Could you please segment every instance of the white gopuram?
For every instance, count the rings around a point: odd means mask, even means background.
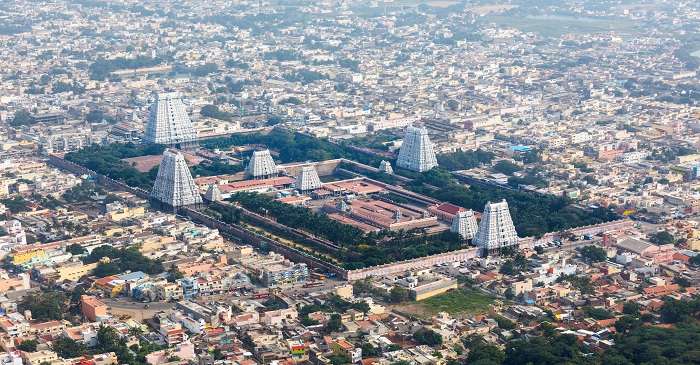
[[[424,172],[430,170],[438,165],[432,142],[430,140],[426,129],[409,126],[406,131],[398,156],[397,165],[399,167],[418,172]]]
[[[306,192],[311,191],[317,189],[321,187],[321,183],[320,179],[316,170],[313,166],[303,166],[301,171],[295,182],[295,187],[302,192]]]
[[[246,168],[246,174],[253,178],[267,178],[277,176],[278,172],[276,165],[270,153],[269,149],[264,149],[266,150],[254,151]]]
[[[158,94],[149,111],[149,116],[144,135],[145,142],[150,143],[174,146],[194,143],[197,138],[196,131],[188,114],[186,107],[181,98],[179,93],[164,93]]]
[[[162,206],[168,208],[174,208],[197,205],[202,203],[202,198],[195,184],[185,160],[184,156],[178,151],[173,149],[166,149],[163,154],[163,158],[160,163],[157,176],[153,187],[150,194],[151,199]]]
[[[222,194],[220,190],[216,184],[210,184],[205,194],[204,199],[211,202],[215,202],[222,201],[223,199]]]
[[[507,202],[505,200],[495,203],[487,202],[479,224],[478,231],[474,240],[477,246],[481,248],[484,254],[504,247],[514,246],[518,244],[518,236],[512,221]]]
[[[476,235],[478,228],[476,218],[472,210],[467,210],[463,211],[459,211],[453,218],[450,231],[458,234],[465,240],[473,239]]]

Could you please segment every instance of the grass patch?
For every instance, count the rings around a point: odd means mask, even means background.
[[[400,312],[415,316],[421,318],[428,318],[440,312],[446,312],[452,315],[460,316],[465,315],[473,315],[488,312],[491,304],[495,302],[495,298],[478,290],[467,288],[460,288],[418,302],[414,302],[401,305],[395,308]]]
[[[454,314],[469,313],[473,314],[482,313],[488,311],[490,305],[494,302],[494,298],[480,291],[472,289],[460,288],[462,289],[453,290],[424,300],[418,303],[434,313],[443,312]]]

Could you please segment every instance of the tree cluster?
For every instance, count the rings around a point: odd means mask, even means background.
[[[491,186],[473,185],[468,187],[458,183],[453,176],[441,168],[435,168],[417,176],[410,186],[412,190],[429,196],[474,210],[481,211],[487,201],[496,202],[505,199],[508,203],[515,227],[520,236],[540,236],[547,232],[559,231],[574,227],[606,222],[619,218],[614,212],[603,208],[587,210],[573,206],[569,200],[560,197],[529,192],[508,190]],[[438,186],[437,190],[425,186]]]
[[[89,66],[90,79],[93,80],[103,81],[107,79],[112,72],[124,69],[134,69],[146,67],[152,67],[160,64],[164,61],[158,58],[142,57],[138,57],[134,59],[119,58],[113,59],[99,59]]]
[[[164,147],[160,145],[138,145],[131,143],[121,144],[115,143],[107,145],[92,145],[75,152],[70,152],[64,156],[67,160],[83,166],[114,179],[122,181],[130,186],[150,189],[152,185],[152,181],[147,175],[140,172],[130,165],[121,159],[149,155],[159,155],[163,153]]]
[[[82,259],[84,263],[92,263],[97,262],[104,257],[110,258],[110,263],[99,263],[93,274],[100,277],[118,274],[127,271],[141,271],[147,274],[159,274],[163,272],[164,268],[161,262],[150,259],[144,256],[134,247],[118,249],[111,246],[104,245],[96,248],[88,255]]]
[[[493,153],[479,149],[475,151],[460,151],[452,153],[438,155],[437,159],[440,166],[448,171],[463,170],[474,168],[491,162],[494,156]]]
[[[413,338],[417,343],[430,346],[434,346],[441,345],[443,341],[442,335],[426,327],[422,327],[413,334]]]
[[[18,306],[21,311],[30,310],[33,318],[40,321],[61,320],[64,314],[64,309],[67,299],[62,292],[51,291],[47,292],[33,293],[26,296],[22,299]]]
[[[580,255],[586,262],[591,263],[602,262],[607,260],[607,255],[604,249],[597,246],[591,245],[583,247],[580,251]]]

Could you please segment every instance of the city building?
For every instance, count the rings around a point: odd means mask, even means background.
[[[172,149],[165,149],[158,171],[157,177],[150,195],[155,202],[158,202],[166,207],[173,208],[196,205],[202,203],[202,199],[190,173],[189,169],[182,154],[176,150]]]
[[[398,156],[397,165],[399,167],[418,172],[422,172],[430,170],[438,165],[433,145],[429,138],[427,129],[409,126],[406,131]]]
[[[164,93],[158,94],[149,111],[149,117],[145,131],[144,140],[149,143],[160,144],[171,146],[181,146],[189,144],[196,141],[197,136],[191,120],[188,115],[186,107],[181,98],[179,93]]]
[[[306,281],[310,275],[306,264],[302,263],[292,263],[288,261],[284,262],[278,263],[267,266],[262,269],[262,280],[265,284],[267,286],[273,287],[288,284],[292,284]]]
[[[510,215],[508,203],[504,200],[496,203],[487,202],[474,240],[477,246],[481,248],[484,254],[505,247],[514,246],[518,244],[518,237]]]
[[[253,178],[268,178],[277,176],[278,172],[276,165],[270,153],[269,148],[264,150],[254,151],[246,168],[246,174]]]
[[[82,295],[81,298],[81,311],[84,317],[90,321],[94,322],[100,317],[105,317],[108,313],[108,309],[107,305],[94,296]]]

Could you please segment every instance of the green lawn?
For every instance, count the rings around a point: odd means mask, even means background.
[[[418,302],[426,311],[434,314],[440,312],[446,312],[450,314],[476,314],[485,312],[489,310],[489,305],[494,302],[494,298],[484,293],[477,290],[463,288],[454,290]]]

